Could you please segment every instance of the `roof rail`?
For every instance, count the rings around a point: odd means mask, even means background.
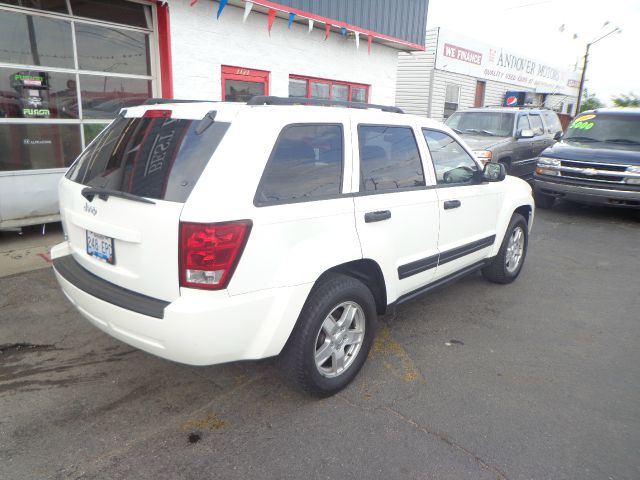
[[[302,105],[325,106],[336,106],[361,109],[378,109],[386,112],[401,113],[405,112],[398,107],[364,103],[353,102],[337,100],[317,99],[302,97],[288,97],[266,96],[253,96],[247,103],[247,105]]]
[[[502,105],[485,105],[481,107],[470,107],[473,108],[495,108],[526,109],[546,109],[547,107],[536,105],[531,104],[523,105],[516,105],[512,106],[504,105],[500,104]]]
[[[178,99],[156,98],[149,98],[141,105],[151,105],[181,103],[220,103],[213,100],[204,100]]]

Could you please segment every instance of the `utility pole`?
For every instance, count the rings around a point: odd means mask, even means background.
[[[576,115],[580,114],[580,107],[582,102],[582,98],[584,85],[589,52],[591,46],[599,41],[616,32],[620,33],[622,31],[618,26],[611,31],[595,40],[586,44],[586,48],[584,57],[583,66],[579,87],[578,97],[576,107]]]

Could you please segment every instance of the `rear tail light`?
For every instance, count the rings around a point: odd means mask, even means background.
[[[179,249],[180,261],[180,286],[185,287],[214,290],[225,289],[241,256],[249,234],[251,226],[251,221],[239,221],[219,224],[205,224],[180,222],[180,245]]]

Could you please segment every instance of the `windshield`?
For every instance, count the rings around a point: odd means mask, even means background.
[[[487,135],[506,137],[511,136],[513,131],[514,113],[492,112],[455,112],[446,122],[447,125],[459,133]]]
[[[199,132],[202,120],[162,118],[129,118],[119,117],[95,139],[72,166],[66,175],[68,179],[87,186],[117,191],[153,199],[184,202],[187,198],[228,128],[230,123],[216,122]]]
[[[595,143],[600,144],[598,147],[617,149],[640,151],[640,115],[636,116],[628,115],[594,114],[580,115],[570,124],[564,137],[564,141],[570,143],[580,143],[592,145]]]

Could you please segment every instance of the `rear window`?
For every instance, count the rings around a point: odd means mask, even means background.
[[[547,133],[552,133],[554,134],[562,131],[562,127],[556,113],[549,111],[543,111],[542,114],[544,118],[545,122],[547,126]]]
[[[87,186],[102,187],[154,199],[178,202],[185,202],[211,157],[231,124],[222,122],[215,122],[199,133],[200,120],[161,118],[129,118],[119,117],[97,137],[72,166],[66,175],[68,179]]]

